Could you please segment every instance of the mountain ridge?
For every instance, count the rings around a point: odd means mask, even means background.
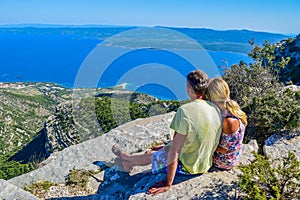
[[[217,51],[223,51],[247,53],[252,49],[248,42],[255,38],[255,42],[258,44],[263,44],[267,40],[273,43],[278,42],[289,37],[283,34],[258,31],[244,29],[238,30],[218,30],[206,28],[192,28],[156,26],[155,26],[149,28],[166,28],[175,31],[177,31],[190,37],[196,41],[208,50]],[[0,35],[5,36],[6,33],[13,34],[17,34],[52,35],[65,35],[72,36],[78,39],[90,39],[100,41],[102,41],[124,31],[136,28],[148,28],[150,27],[122,26],[88,26],[82,25],[76,26],[55,25],[51,26],[43,25],[35,27],[30,25],[26,26],[19,25],[14,27],[9,27],[9,25],[0,25]]]
[[[104,24],[52,24],[32,23],[26,23],[22,24],[0,24],[0,28],[119,28],[117,27],[123,28],[125,27],[130,28],[134,27],[139,28],[145,28],[145,27],[149,28],[153,28],[157,27],[160,28],[181,29],[200,29],[204,30],[223,31],[244,31],[255,32],[266,33],[277,34],[286,36],[291,35],[296,35],[296,33],[283,33],[267,31],[259,30],[255,30],[243,28],[239,29],[222,29],[203,27],[194,27],[174,26],[166,26],[156,25],[150,26],[144,25],[124,25]]]

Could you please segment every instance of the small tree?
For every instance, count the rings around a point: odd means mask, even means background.
[[[290,58],[280,57],[279,54],[280,52],[281,54],[284,49],[283,45],[282,47],[276,47],[280,50],[276,52],[276,49],[275,45],[271,44],[267,41],[265,41],[265,42],[261,47],[257,45],[255,47],[253,42],[253,45],[252,43],[253,48],[249,53],[248,55],[255,60],[255,62],[263,68],[269,70],[272,74],[276,76],[276,78],[279,78],[279,71],[285,68],[288,64],[290,60]]]
[[[290,199],[300,199],[300,161],[298,161],[295,155],[289,152],[287,157],[282,160],[282,163],[277,166],[277,168],[273,168],[269,161],[266,157],[259,155],[256,153],[254,154],[255,158],[249,165],[239,167],[243,173],[240,177],[239,182],[239,186],[247,195],[247,199],[258,199],[262,200],[273,199],[279,200]]]
[[[243,108],[248,115],[248,131],[246,136],[250,138],[255,138],[263,142],[272,134],[278,132],[291,132],[291,130],[300,126],[298,120],[300,117],[299,93],[296,93],[288,89],[285,90],[270,91],[266,94],[253,97],[252,102]]]
[[[231,98],[237,101],[241,107],[246,112],[248,119],[248,125],[245,136],[246,140],[252,138],[257,139],[260,147],[262,147],[265,139],[275,132],[280,132],[284,131],[288,132],[292,129],[299,128],[300,108],[299,93],[290,90],[286,90],[283,85],[277,78],[277,68],[284,68],[287,64],[289,59],[282,59],[279,61],[275,61],[278,56],[274,50],[275,46],[267,42],[262,47],[253,45],[253,50],[248,54],[253,58],[254,62],[249,65],[241,61],[238,65],[234,65],[230,68],[225,68],[223,77],[230,87],[231,93]]]
[[[223,69],[223,79],[227,82],[230,87],[231,93],[231,98],[235,100],[239,103],[242,108],[250,103],[251,103],[253,98],[259,96],[263,96],[267,95],[270,91],[279,90],[282,86],[282,85],[270,71],[262,67],[257,63],[252,63],[248,65],[242,61],[238,65],[234,65],[229,68]]]

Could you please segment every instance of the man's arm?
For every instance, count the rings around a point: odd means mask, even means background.
[[[185,135],[178,134],[177,135],[175,131],[175,136],[173,140],[173,142],[170,149],[168,153],[168,167],[166,184],[169,186],[171,186],[173,182],[178,164],[178,159],[183,145],[186,137]]]
[[[186,137],[185,135],[178,134],[177,135],[175,131],[175,135],[172,144],[168,153],[168,168],[166,181],[156,183],[156,184],[149,189],[147,193],[150,194],[154,195],[165,192],[170,189],[175,177],[176,171],[178,164],[178,159],[183,145]]]

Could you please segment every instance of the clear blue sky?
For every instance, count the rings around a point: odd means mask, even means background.
[[[211,28],[220,30],[233,29],[246,29],[282,33],[300,33],[300,0],[214,0],[0,0],[0,25],[7,24],[37,23],[44,24],[89,24],[112,25],[141,25],[152,26],[157,25],[181,27],[198,27]]]

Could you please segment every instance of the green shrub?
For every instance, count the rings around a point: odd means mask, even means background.
[[[276,47],[274,44],[270,44],[268,41],[264,41],[266,42],[261,46],[256,45],[255,47],[253,43],[253,48],[249,53],[248,55],[255,60],[256,64],[260,65],[263,68],[268,70],[273,74],[277,76],[279,71],[285,68],[288,64],[290,60],[290,58],[279,57],[277,52],[275,51]],[[284,51],[284,47],[283,46],[279,49],[280,53]]]
[[[49,181],[38,181],[34,183],[26,186],[25,185],[24,190],[25,190],[40,198],[43,197],[44,194],[48,191],[51,186],[55,186],[58,184],[54,183],[53,183]]]
[[[259,139],[263,141],[268,138],[271,134],[282,131],[289,132],[299,126],[298,121],[300,117],[300,109],[299,100],[296,93],[288,89],[284,91],[269,91],[269,93],[261,96],[257,96],[253,97],[252,102],[245,106],[244,109],[248,116],[248,131],[246,137]]]
[[[276,169],[271,165],[267,158],[256,153],[254,154],[255,158],[249,165],[239,167],[243,173],[239,179],[239,185],[240,189],[246,193],[248,199],[258,199],[262,200],[273,199],[279,200],[290,199],[300,199],[300,161],[298,161],[295,155],[289,152],[287,157],[282,160],[282,164],[279,164]]]
[[[85,190],[86,186],[87,186],[88,180],[91,175],[93,175],[93,172],[87,170],[83,170],[73,169],[72,171],[71,169],[66,179],[66,185],[69,186],[75,187],[81,190]]]
[[[242,108],[250,103],[251,103],[253,98],[259,96],[263,96],[267,95],[271,91],[277,91],[281,89],[282,85],[273,74],[270,73],[270,71],[262,67],[256,63],[251,63],[249,66],[245,63],[241,61],[240,64],[231,66],[231,68],[227,68],[223,69],[223,79],[227,82],[230,87],[231,93],[231,98],[237,101]]]
[[[248,126],[246,130],[245,139],[248,140],[252,138],[257,139],[261,150],[264,143],[264,140],[272,134],[278,132],[289,132],[293,129],[298,129],[300,125],[298,121],[300,114],[300,107],[299,94],[290,90],[286,90],[281,82],[279,82],[277,75],[277,69],[286,67],[289,59],[281,59],[280,62],[275,62],[276,55],[274,51],[274,46],[267,42],[261,47],[256,45],[249,54],[254,60],[256,61],[248,65],[241,61],[239,65],[234,65],[230,68],[224,68],[223,72],[224,72],[223,78],[229,85],[231,92],[231,98],[237,101],[243,110],[246,112],[248,120]]]
[[[157,101],[149,103],[145,103],[129,101],[125,99],[106,97],[102,97],[100,98],[96,98],[95,103],[95,108],[97,119],[104,133],[105,133],[116,127],[120,125],[139,118],[144,118],[156,115],[162,114],[173,111],[176,111],[181,104],[186,102],[174,101]]]
[[[29,172],[35,169],[35,168],[34,164],[31,163],[23,164],[19,162],[15,161],[8,161],[7,156],[4,156],[0,157],[0,179],[4,179],[7,180],[12,178]]]

